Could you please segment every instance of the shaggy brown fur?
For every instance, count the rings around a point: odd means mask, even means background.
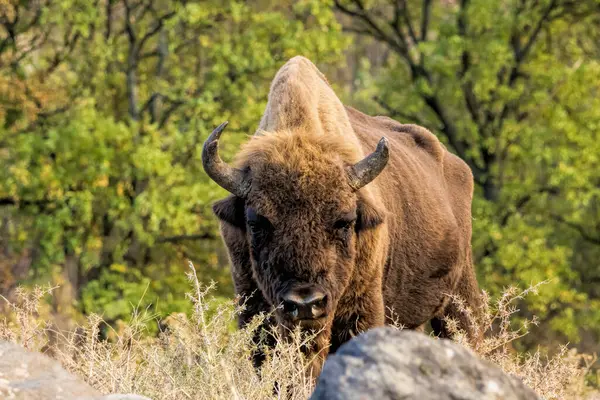
[[[430,320],[439,335],[448,335],[441,320],[443,316],[455,317],[472,334],[473,330],[460,312],[450,305],[447,294],[459,294],[474,310],[478,309],[478,288],[471,260],[471,206],[473,183],[471,171],[464,162],[447,151],[432,133],[417,125],[404,125],[385,117],[370,117],[342,104],[317,68],[305,58],[295,57],[282,67],[272,83],[268,104],[257,132],[238,154],[236,164],[252,179],[250,192],[245,200],[232,195],[214,204],[214,211],[221,221],[221,232],[230,254],[235,291],[248,301],[238,324],[243,327],[255,313],[273,310],[282,291],[296,282],[316,284],[326,289],[328,296],[328,318],[312,327],[322,329],[311,351],[320,355],[314,365],[316,374],[325,356],[357,333],[393,320],[411,329],[420,328]],[[390,159],[385,169],[374,181],[355,192],[348,184],[345,169],[373,151],[382,135],[389,140]],[[260,225],[249,230],[246,219],[248,209],[261,216]],[[338,229],[335,222],[349,215],[357,217],[351,229]],[[289,328],[293,325],[283,314],[277,313],[272,323]]]

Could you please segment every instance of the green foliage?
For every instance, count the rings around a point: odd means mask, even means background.
[[[354,39],[363,46],[357,53],[383,47],[389,53],[372,66],[373,56],[358,71],[359,85],[351,100],[371,113],[385,113],[404,123],[417,123],[431,129],[453,151],[470,165],[476,181],[475,198],[473,204],[473,251],[481,286],[497,296],[507,286],[525,287],[546,280],[538,296],[532,296],[522,305],[521,316],[536,314],[540,319],[540,326],[528,344],[544,344],[559,338],[577,343],[583,336],[592,337],[592,348],[600,335],[600,294],[597,290],[600,248],[600,138],[599,134],[600,108],[598,103],[600,60],[598,41],[598,2],[473,0],[457,2],[405,1],[391,6],[389,2],[373,2],[363,11],[359,1],[337,1],[337,7],[346,18],[347,29],[362,32]]]
[[[271,79],[282,64],[294,55],[305,55],[324,70],[344,100],[365,111],[428,127],[472,168],[476,184],[473,212],[473,251],[481,286],[497,296],[504,287],[550,281],[521,304],[521,318],[540,317],[540,327],[524,341],[527,346],[564,339],[588,348],[597,343],[600,332],[600,99],[599,1],[542,0],[401,1],[311,0],[288,2],[104,0],[97,4],[79,0],[1,1],[2,27],[0,46],[0,291],[10,291],[18,280],[45,282],[49,275],[73,288],[76,308],[83,313],[99,312],[111,323],[126,316],[135,304],[163,315],[189,309],[183,295],[188,290],[182,272],[188,259],[195,261],[201,282],[218,281],[219,298],[231,297],[231,281],[210,204],[226,194],[202,172],[199,148],[212,129],[226,119],[230,122],[222,141],[223,158],[229,159],[246,137],[252,134],[263,111]]]
[[[115,321],[130,314],[133,305],[150,306],[161,314],[190,310],[184,296],[187,286],[181,272],[189,258],[201,267],[200,280],[219,282],[220,296],[231,296],[231,284],[210,204],[226,193],[206,177],[201,166],[200,147],[214,127],[225,120],[231,121],[224,139],[224,154],[232,154],[246,135],[253,133],[266,103],[270,80],[284,61],[299,53],[325,65],[339,60],[346,42],[327,2],[308,0],[275,6],[237,1],[197,2],[109,1],[101,8],[83,0],[48,1],[29,8],[20,3],[13,3],[10,18],[16,23],[17,41],[0,55],[1,101],[20,113],[0,113],[0,159],[5,168],[0,168],[0,196],[9,207],[11,253],[15,259],[32,248],[33,254],[28,276],[40,280],[50,275],[62,274],[77,293],[79,311],[102,313],[107,321]],[[62,39],[37,43],[31,36],[49,34],[52,28],[65,34]]]

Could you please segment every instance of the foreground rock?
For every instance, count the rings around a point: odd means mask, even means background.
[[[61,399],[68,400],[151,400],[143,396],[118,394],[106,396],[102,396],[98,391],[69,373],[62,368],[59,363],[42,354],[30,352],[12,343],[0,342],[0,399],[31,400],[57,400]]]
[[[522,400],[539,399],[537,395],[519,380],[507,375],[496,366],[480,359],[469,350],[449,340],[437,340],[413,331],[400,331],[390,327],[374,329],[358,336],[344,345],[333,355],[329,357],[319,378],[311,400],[360,399],[370,399],[385,400],[391,399],[446,400]]]

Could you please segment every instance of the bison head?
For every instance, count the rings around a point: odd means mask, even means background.
[[[370,229],[383,222],[383,216],[359,190],[377,177],[384,168],[389,158],[386,138],[382,138],[373,153],[355,163],[346,160],[359,158],[357,148],[323,134],[316,135],[282,132],[253,137],[238,156],[239,164],[236,168],[223,162],[218,155],[218,141],[226,123],[216,128],[204,144],[202,158],[205,171],[213,180],[233,195],[216,203],[213,208],[218,218],[243,230],[252,268],[252,274],[264,296],[277,310],[276,315],[279,323],[289,328],[297,324],[308,327],[319,327],[330,321],[340,298],[348,286],[355,267],[357,237],[364,230]]]

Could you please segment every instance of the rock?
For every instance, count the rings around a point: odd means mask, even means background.
[[[506,374],[498,367],[477,357],[474,353],[460,345],[449,340],[437,340],[421,333],[406,330],[400,331],[390,327],[381,327],[369,331],[354,338],[339,348],[337,352],[327,359],[312,396],[312,400],[370,399],[385,400],[389,399],[448,400],[520,400],[541,399],[519,380]]]
[[[0,399],[32,400],[151,400],[145,397],[134,395],[116,394],[105,396],[89,385],[69,373],[57,362],[42,354],[28,351],[18,345],[0,341]]]

